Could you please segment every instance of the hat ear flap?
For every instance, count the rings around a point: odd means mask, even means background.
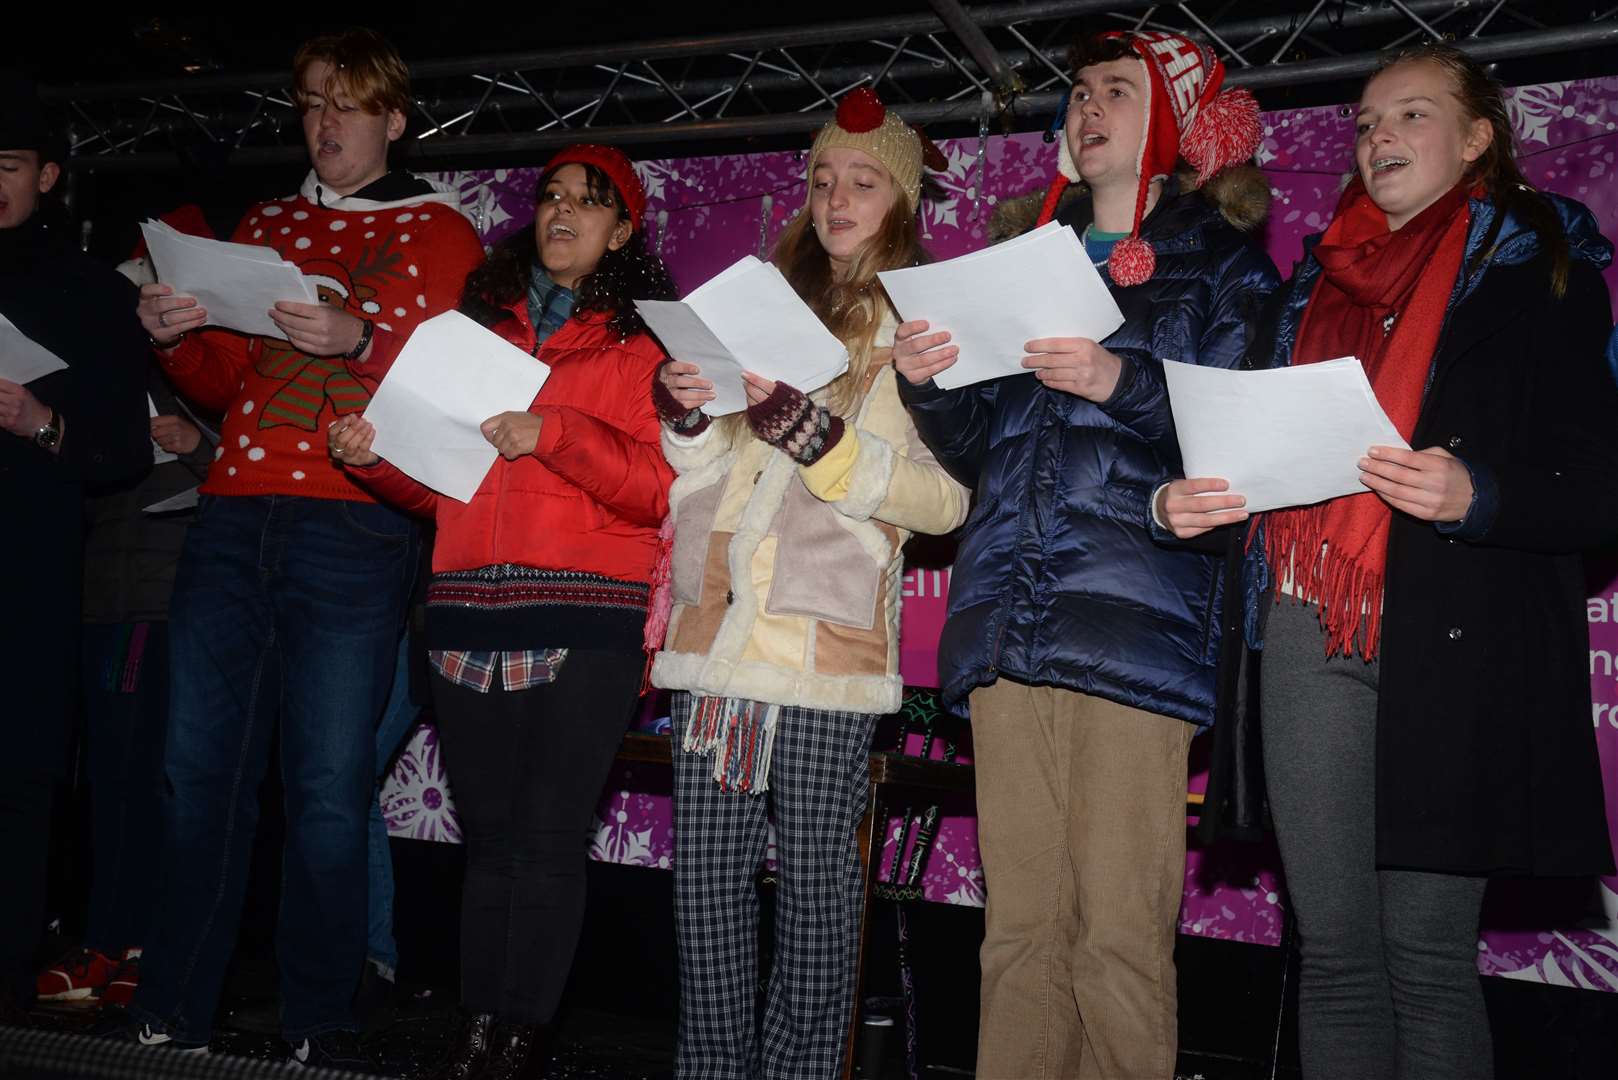
[[[1065,128],[1057,134],[1059,146],[1058,173],[1070,182],[1079,182],[1081,178],[1073,158],[1066,133]]]
[[[1251,93],[1241,87],[1220,92],[1199,108],[1198,113],[1181,142],[1180,155],[1197,170],[1199,186],[1223,169],[1251,158],[1262,140],[1259,105]]]

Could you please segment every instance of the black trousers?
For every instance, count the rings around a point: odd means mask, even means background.
[[[440,743],[467,850],[461,921],[462,1005],[474,1012],[489,1012],[520,1023],[547,1023],[555,1013],[576,949],[584,914],[587,860],[595,807],[637,698],[644,656],[641,652],[570,650],[555,682],[513,693],[496,688],[485,694],[454,684],[435,673],[432,681]]]
[[[40,944],[46,901],[52,809],[56,777],[45,771],[0,766],[0,859],[9,880],[0,889],[0,998],[7,997],[25,1007],[32,1003],[35,984],[35,953]]]

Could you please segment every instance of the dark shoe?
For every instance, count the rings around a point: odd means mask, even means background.
[[[361,978],[354,997],[353,1012],[363,1034],[369,1036],[386,1026],[396,1018],[397,1011],[395,1007],[396,985],[394,980],[386,977],[375,963],[368,960],[364,965]]]
[[[377,1064],[363,1047],[357,1032],[345,1030],[337,1030],[306,1038],[297,1043],[289,1043],[289,1064],[295,1067],[336,1069],[367,1074],[376,1074]]]
[[[479,1080],[486,1075],[484,1070],[489,1061],[495,1021],[492,1014],[461,1014],[455,1041],[448,1055],[436,1065],[418,1076],[417,1080]]]
[[[172,1051],[200,1056],[208,1054],[208,1043],[181,1042],[162,1026],[146,1023],[118,1006],[106,1006],[102,1011],[100,1019],[90,1030],[90,1036],[151,1047],[161,1047]]]
[[[479,1080],[540,1080],[544,1071],[546,1046],[548,1042],[549,1026],[542,1024],[521,1024],[502,1021],[496,1029],[488,1066],[479,1076]]]
[[[279,996],[240,999],[229,1002],[219,1023],[233,1030],[262,1035],[280,1035],[282,1028],[282,1003]]]

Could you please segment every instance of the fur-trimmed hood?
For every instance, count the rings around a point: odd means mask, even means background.
[[[1197,191],[1214,206],[1231,226],[1243,232],[1250,232],[1260,227],[1267,218],[1271,197],[1269,184],[1259,169],[1252,165],[1240,165],[1220,172],[1198,190],[1195,170],[1181,169],[1173,178],[1181,192]],[[989,243],[998,243],[1026,232],[1033,227],[1047,190],[1043,188],[1002,202],[990,216]],[[1058,208],[1058,213],[1072,201],[1087,196],[1089,188],[1081,182],[1072,184],[1064,194]]]

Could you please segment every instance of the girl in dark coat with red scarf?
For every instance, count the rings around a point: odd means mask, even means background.
[[[1599,273],[1612,254],[1584,206],[1530,190],[1512,158],[1512,132],[1500,91],[1474,61],[1450,47],[1430,46],[1394,58],[1365,84],[1356,125],[1356,171],[1329,226],[1268,310],[1248,360],[1257,368],[1359,356],[1379,401],[1412,449],[1370,446],[1359,467],[1368,492],[1266,514],[1249,542],[1264,553],[1268,579],[1249,582],[1249,601],[1269,600],[1260,694],[1268,793],[1302,945],[1300,1040],[1305,1077],[1489,1078],[1493,1053],[1476,968],[1477,926],[1489,876],[1610,874],[1612,867],[1590,711],[1582,552],[1618,537],[1618,458],[1609,437],[1618,397],[1602,359],[1611,307]],[[1182,539],[1245,519],[1240,494],[1209,478],[1173,482],[1159,498],[1160,515]]]

